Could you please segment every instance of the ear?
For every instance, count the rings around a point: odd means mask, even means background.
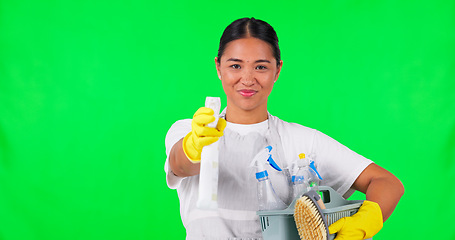
[[[215,57],[214,61],[215,59],[216,68],[218,76],[218,77],[221,81],[221,79],[220,64],[218,60],[218,57]]]
[[[274,82],[276,82],[278,78],[281,71],[282,65],[283,65],[283,61],[281,59],[280,62],[278,66],[277,67],[277,71]]]

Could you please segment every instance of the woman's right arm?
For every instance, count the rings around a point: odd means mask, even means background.
[[[183,139],[182,137],[172,148],[169,157],[169,161],[170,167],[173,173],[177,176],[182,177],[186,177],[195,175],[199,174],[200,168],[200,162],[198,163],[194,163],[189,160],[186,155],[183,149]]]

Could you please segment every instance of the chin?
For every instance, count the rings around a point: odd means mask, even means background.
[[[230,105],[234,106],[238,109],[246,112],[255,110],[259,108],[264,104],[266,104],[267,101],[264,103],[260,101],[257,100],[259,99],[249,98],[245,98],[241,97],[243,98],[236,98],[235,100],[231,99],[231,101],[228,100],[229,103],[230,101]]]
[[[260,107],[261,105],[256,102],[253,102],[249,101],[245,102],[241,101],[243,102],[239,105],[237,106],[241,109],[245,111],[252,111]]]

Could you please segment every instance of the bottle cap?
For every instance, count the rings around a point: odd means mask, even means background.
[[[304,167],[309,165],[308,158],[305,157],[307,156],[303,153],[301,153],[297,156],[299,156],[299,159],[297,161],[297,165],[299,168]]]

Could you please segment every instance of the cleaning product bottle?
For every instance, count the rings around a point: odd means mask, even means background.
[[[257,189],[259,208],[260,211],[271,210],[281,210],[286,208],[287,206],[278,196],[275,192],[273,188],[272,184],[267,171],[265,168],[267,162],[275,169],[278,171],[281,171],[281,169],[274,161],[270,153],[271,149],[272,149],[270,145],[263,150],[258,153],[254,158],[252,163],[256,165],[257,169],[256,176],[257,181],[258,179]]]
[[[218,157],[219,151],[218,147],[219,143],[218,141],[206,146],[202,149],[201,158],[199,180],[199,186],[198,199],[196,205],[199,209],[213,210],[217,209],[218,205],[217,199],[218,189],[218,183],[219,167],[218,169],[219,155]],[[209,124],[208,123],[208,127],[216,128],[221,105],[220,97],[206,97],[205,107],[211,108],[214,111],[215,121]]]
[[[310,155],[309,160],[309,168],[310,174],[309,185],[311,190],[315,190],[317,192],[319,191],[318,188],[319,185],[322,180],[322,178],[316,169],[314,160],[315,156],[314,155]]]
[[[299,153],[299,158],[297,161],[295,168],[295,174],[292,175],[291,179],[291,183],[293,190],[293,198],[295,198],[299,195],[301,195],[306,192],[310,190],[309,185],[310,175],[309,164],[308,159],[305,158],[305,154],[301,153],[300,155]]]

